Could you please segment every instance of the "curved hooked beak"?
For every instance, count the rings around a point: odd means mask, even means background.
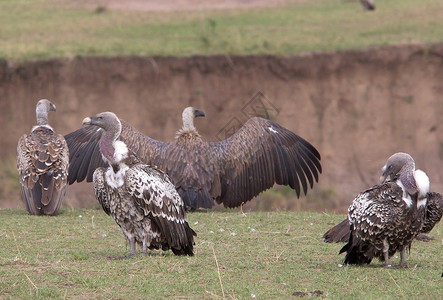
[[[56,106],[52,103],[50,103],[49,110],[52,111],[56,111]]]
[[[82,124],[82,125],[86,127],[87,126],[93,125],[92,122],[92,121],[91,117],[87,117],[83,119]]]
[[[205,117],[205,113],[201,110],[196,109],[194,112],[194,117]]]

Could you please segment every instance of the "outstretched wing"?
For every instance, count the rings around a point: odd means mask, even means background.
[[[182,255],[193,255],[193,248],[194,242],[193,238],[196,234],[189,226],[187,219],[183,201],[178,194],[174,186],[170,181],[168,176],[164,173],[147,165],[138,165],[128,169],[126,176],[126,189],[135,202],[137,208],[144,211],[144,215],[149,216],[152,220],[152,230],[157,231],[164,237],[168,245],[175,254]]]
[[[247,121],[238,132],[224,141],[211,143],[211,153],[207,154],[220,164],[219,169],[221,188],[221,194],[216,200],[228,207],[237,207],[275,184],[288,185],[295,190],[299,197],[302,191],[306,194],[308,187],[313,187],[314,181],[318,181],[318,177],[322,170],[320,162],[321,157],[317,149],[304,139],[296,134],[272,121],[256,117]]]
[[[70,154],[69,159],[70,162],[69,169],[68,183],[80,182],[86,179],[87,183],[93,181],[93,172],[99,167],[106,167],[101,155],[99,148],[99,142],[103,130],[95,126],[89,126],[77,130],[66,135],[65,138],[68,145]],[[123,141],[128,147],[132,151],[145,163],[150,164],[152,159],[158,155],[163,143],[150,138],[138,131],[123,120],[120,120],[122,124],[122,131],[119,139]]]

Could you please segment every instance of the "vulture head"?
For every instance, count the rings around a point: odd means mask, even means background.
[[[199,110],[193,107],[189,107],[185,108],[182,114],[183,126],[183,130],[191,130],[195,129],[194,124],[194,119],[197,117],[204,117],[205,115],[205,113],[201,110]]]
[[[402,172],[413,172],[415,169],[415,163],[413,159],[410,155],[406,153],[398,152],[389,157],[386,163],[382,169],[382,175],[380,179],[381,183],[387,180],[393,180],[391,181],[397,180]]]
[[[94,116],[88,117],[85,118],[82,123],[83,126],[97,126],[101,128],[106,132],[110,132],[115,133],[117,138],[120,135],[121,131],[121,123],[117,116],[114,113],[110,112],[103,112]]]
[[[120,162],[119,161],[127,156],[128,150],[126,145],[122,142],[117,140],[120,135],[122,127],[121,123],[119,119],[114,113],[110,112],[103,112],[94,116],[88,117],[83,120],[82,125],[85,126],[98,126],[104,130],[101,137],[100,142],[100,150],[103,155],[111,164]]]
[[[51,111],[56,111],[56,107],[53,103],[46,99],[42,99],[37,102],[36,108],[36,112],[37,124],[40,125],[48,125],[48,112]]]
[[[428,193],[429,189],[429,179],[423,171],[419,170],[415,170],[415,163],[413,159],[409,154],[400,152],[394,154],[389,158],[385,164],[382,169],[382,175],[380,179],[383,182],[387,180],[399,180],[400,182],[409,194],[412,195],[418,192],[420,196],[424,196]]]

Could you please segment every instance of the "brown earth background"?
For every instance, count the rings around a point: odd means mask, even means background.
[[[280,188],[281,193],[273,192],[263,194],[249,204],[250,209],[288,209],[344,212],[356,194],[378,182],[381,167],[390,155],[398,151],[408,152],[415,158],[417,167],[425,171],[431,179],[431,190],[443,192],[441,172],[443,153],[443,132],[441,125],[443,110],[443,45],[414,46],[405,45],[390,47],[332,53],[318,53],[283,57],[269,56],[149,57],[82,57],[20,63],[0,60],[0,168],[0,207],[24,207],[20,200],[15,164],[15,150],[18,138],[35,124],[35,103],[42,98],[48,98],[57,105],[57,113],[50,113],[50,123],[58,133],[66,134],[80,127],[83,118],[104,111],[112,111],[149,136],[162,140],[172,140],[176,131],[181,125],[181,111],[190,105],[206,111],[206,118],[197,119],[196,125],[205,140],[217,140],[230,134],[252,115],[267,112],[272,119],[305,138],[318,148],[322,156],[323,173],[319,182],[306,198],[296,199],[291,193],[288,200],[281,195],[288,191]],[[91,183],[70,185],[64,202],[65,206],[85,207],[96,204]]]

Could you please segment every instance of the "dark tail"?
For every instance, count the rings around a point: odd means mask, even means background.
[[[348,243],[340,250],[339,254],[345,252],[347,253],[343,264],[354,264],[358,265],[365,264],[369,264],[372,260],[374,250],[372,245],[358,239],[355,239],[352,234],[350,234]]]
[[[348,219],[347,218],[341,222],[328,230],[323,236],[325,242],[330,243],[346,242],[349,240],[351,229],[350,231],[350,227]]]
[[[185,255],[192,256],[194,255],[193,250],[193,246],[195,245],[194,240],[194,236],[198,236],[197,235],[193,229],[189,227],[189,223],[185,223],[184,226],[186,238],[182,239],[180,247],[176,247],[176,246],[171,247],[172,252],[176,255]]]

